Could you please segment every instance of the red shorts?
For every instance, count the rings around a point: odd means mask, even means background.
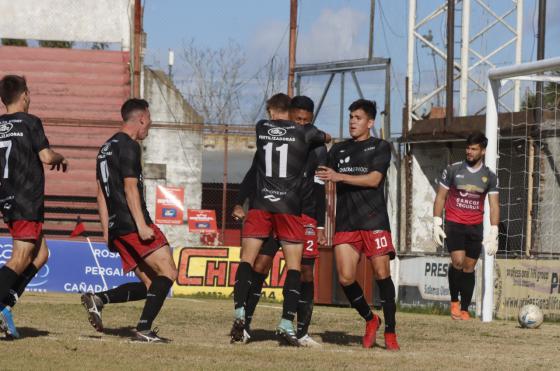
[[[309,258],[313,259],[319,256],[319,253],[317,241],[317,221],[313,218],[303,213],[301,218],[304,228],[305,239],[303,253],[303,258]]]
[[[339,232],[335,233],[333,240],[333,245],[348,244],[352,245],[359,253],[364,253],[368,258],[386,255],[389,255],[391,260],[395,258],[396,253],[392,241],[391,232],[384,230],[357,230],[359,231]]]
[[[304,231],[300,216],[277,213],[272,213],[264,210],[254,209],[250,209],[246,217],[243,225],[242,234],[242,238],[267,238],[273,233],[278,240],[301,243],[305,240]]]
[[[11,235],[13,239],[24,240],[37,240],[41,237],[43,223],[42,222],[22,220],[15,220],[7,223],[8,228]]]
[[[124,271],[128,273],[137,267],[138,263],[142,261],[144,257],[156,250],[168,244],[167,239],[161,231],[155,224],[151,224],[150,226],[154,232],[154,239],[147,241],[142,241],[137,233],[131,233],[119,236],[112,240],[112,245],[120,254]]]

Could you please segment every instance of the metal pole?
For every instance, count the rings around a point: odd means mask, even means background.
[[[375,12],[375,0],[371,0],[370,17],[370,23],[369,42],[368,59],[371,60],[373,56],[374,38],[374,32]]]
[[[313,116],[313,120],[312,123],[314,124],[316,120],[324,102],[326,96],[330,87],[335,76],[333,72],[330,76],[326,86],[318,103],[317,107]]]
[[[296,57],[296,47],[297,25],[297,9],[298,5],[297,0],[290,0],[290,26],[289,49],[289,70],[288,83],[287,94],[291,97],[293,96],[293,92],[294,72]]]
[[[407,131],[411,129],[412,123],[412,108],[413,104],[412,89],[413,80],[414,64],[414,49],[415,31],[416,9],[416,0],[409,0],[409,8],[408,31],[407,61],[407,82],[406,87],[407,93],[406,97],[407,103],[407,115],[406,119],[407,127]]]
[[[544,59],[545,53],[546,19],[546,0],[539,0],[538,28],[537,43],[537,60],[541,60]],[[541,125],[542,119],[542,110],[544,105],[543,92],[543,82],[539,80],[536,84],[537,110],[537,124]]]
[[[517,0],[516,9],[517,13],[516,30],[516,41],[515,60],[515,64],[519,64],[522,63],[522,44],[523,22],[523,0]],[[520,109],[520,104],[521,100],[520,93],[520,81],[515,79],[514,84],[514,104],[513,111],[517,113]]]
[[[135,0],[134,7],[134,35],[133,58],[133,72],[132,85],[133,83],[132,91],[133,97],[140,97],[140,79],[141,75],[140,68],[141,61],[142,29],[142,9],[141,0]]]
[[[445,129],[451,125],[453,118],[453,85],[454,81],[453,77],[454,73],[454,22],[455,4],[455,0],[447,0],[447,56],[446,63],[447,61],[446,76],[446,112]]]
[[[343,72],[341,73],[340,88],[340,116],[339,139],[343,139],[343,132],[344,112],[344,87],[345,73]]]
[[[498,131],[498,119],[497,104],[499,97],[499,81],[489,79],[487,86],[486,128],[485,132],[488,139],[488,145],[486,149],[485,162],[486,166],[496,174],[497,161]],[[482,312],[482,322],[491,322],[493,317],[494,297],[493,299],[494,281],[494,256],[490,256],[484,253],[483,270]],[[488,196],[485,201],[484,216],[483,224],[485,233],[490,230],[490,212]]]
[[[225,124],[224,129],[224,155],[223,178],[223,183],[222,204],[222,208],[221,231],[221,241],[223,245],[225,238],[226,221],[227,207],[227,195],[228,173],[228,124]]]
[[[386,71],[385,82],[385,105],[384,109],[385,111],[385,116],[383,132],[383,139],[387,139],[391,137],[391,131],[390,133],[391,123],[391,72],[391,59],[387,63],[385,73]]]
[[[461,60],[461,68],[460,91],[460,116],[467,116],[468,106],[468,84],[469,66],[470,22],[470,17],[471,7],[470,0],[463,0],[462,21]]]

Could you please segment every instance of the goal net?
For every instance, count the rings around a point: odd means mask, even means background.
[[[552,304],[530,293],[531,287],[537,285],[540,271],[530,260],[560,259],[560,61],[560,57],[545,60],[499,68],[489,71],[487,100],[486,133],[489,139],[486,157],[486,164],[497,173],[499,179],[500,199],[499,251],[496,257],[499,261],[507,258],[507,269],[501,269],[493,257],[484,257],[484,279],[482,303],[482,319],[489,322],[498,310],[501,317],[511,318],[517,316],[517,309],[524,304],[534,302],[546,312],[546,306]],[[514,296],[507,292],[514,287],[525,288],[527,292],[525,299],[521,294]],[[550,269],[542,268],[541,281],[552,280]],[[519,85],[519,95],[505,94]],[[489,216],[485,214],[485,231],[489,225]]]

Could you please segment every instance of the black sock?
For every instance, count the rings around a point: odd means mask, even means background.
[[[18,274],[5,265],[0,269],[0,302],[4,302],[10,294],[10,291],[18,279]]]
[[[252,319],[254,313],[257,305],[261,297],[262,288],[263,284],[268,275],[267,274],[263,274],[253,271],[251,276],[253,277],[249,291],[245,311],[246,322],[245,323],[246,327],[250,326]]]
[[[449,288],[452,302],[456,302],[459,301],[459,293],[463,274],[462,270],[458,270],[454,268],[452,264],[449,264],[448,275]]]
[[[26,287],[36,274],[38,270],[32,262],[27,267],[18,278],[10,290],[9,293],[4,300],[2,304],[12,307],[14,307],[17,302],[24,292]]]
[[[141,316],[137,326],[137,330],[140,331],[150,330],[153,322],[160,310],[173,283],[173,281],[164,276],[158,276],[153,279],[147,294],[145,305]]]
[[[463,270],[462,274],[461,297],[461,311],[467,311],[472,299],[473,294],[475,285],[475,272],[464,272]]]
[[[94,294],[99,297],[104,304],[113,303],[121,303],[125,302],[141,300],[146,299],[147,295],[147,290],[145,284],[141,282],[129,282],[121,285],[115,288],[105,291]]]
[[[367,321],[373,320],[373,314],[370,308],[365,299],[362,289],[358,283],[355,282],[347,286],[341,286],[352,307],[356,309],[361,316]]]
[[[380,291],[380,296],[384,315],[385,325],[385,333],[395,333],[396,320],[395,316],[396,314],[395,291],[395,287],[393,282],[391,276],[384,279],[376,281]]]
[[[301,282],[300,294],[300,298],[298,302],[297,313],[297,337],[300,338],[307,334],[308,330],[311,320],[313,310],[314,288],[314,282]]]
[[[240,262],[236,273],[234,289],[234,308],[237,309],[246,305],[248,295],[251,284],[252,273],[252,269],[251,265],[247,262]]]
[[[297,310],[300,293],[300,279],[301,275],[300,271],[294,270],[288,270],[286,278],[283,289],[283,294],[284,298],[282,318],[290,321],[294,320]]]

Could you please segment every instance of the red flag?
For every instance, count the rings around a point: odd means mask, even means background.
[[[70,237],[76,237],[81,235],[83,234],[84,236],[86,231],[85,229],[85,225],[81,219],[80,215],[79,217],[78,215],[76,225],[73,231],[71,232]]]

